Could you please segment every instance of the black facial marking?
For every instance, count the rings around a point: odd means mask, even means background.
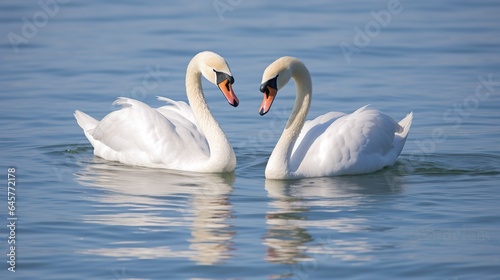
[[[267,82],[263,83],[262,83],[260,87],[260,91],[263,93],[264,93],[268,94],[267,83]]]
[[[277,90],[277,79],[279,75],[277,75],[277,76],[261,84],[260,89],[261,92],[267,94],[265,95],[269,95],[268,88],[267,88],[268,86],[276,90]]]
[[[226,73],[217,71],[214,68],[213,70],[216,74],[216,83],[219,84],[225,80],[227,79],[231,85],[232,84],[234,83],[234,77]]]

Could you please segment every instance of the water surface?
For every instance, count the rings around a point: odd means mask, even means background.
[[[16,167],[17,260],[15,273],[9,272],[7,263],[0,273],[2,279],[458,279],[498,279],[500,275],[500,211],[498,182],[500,178],[500,97],[500,5],[495,1],[399,1],[318,1],[170,1],[164,4],[153,1],[73,1],[50,2],[49,7],[36,1],[3,1],[0,5],[1,34],[0,39],[0,126],[1,171],[7,179],[7,168]],[[99,119],[116,108],[110,104],[119,96],[134,98],[156,107],[162,105],[155,97],[159,95],[186,101],[184,86],[185,68],[191,57],[201,50],[213,50],[227,58],[236,81],[233,87],[241,102],[238,108],[229,107],[215,87],[205,82],[204,87],[210,107],[234,147],[238,160],[234,174],[197,174],[126,166],[94,157],[92,148],[71,114],[77,108]],[[266,161],[279,137],[293,104],[293,83],[281,91],[269,114],[261,118],[257,111],[262,97],[259,88],[262,72],[269,63],[284,54],[299,57],[309,68],[313,78],[314,92],[309,119],[332,110],[350,112],[368,103],[399,120],[411,111],[415,113],[409,139],[396,165],[373,174],[287,181],[264,180]],[[7,225],[7,195],[4,190],[0,215]],[[6,262],[8,231],[3,226],[1,248]],[[381,21],[379,15],[391,15]]]

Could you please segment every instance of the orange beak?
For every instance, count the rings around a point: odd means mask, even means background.
[[[239,101],[234,92],[232,86],[231,81],[230,83],[229,79],[226,79],[219,83],[218,82],[218,86],[221,91],[226,98],[228,102],[231,106],[237,107],[239,103]]]
[[[259,109],[259,114],[262,116],[266,114],[270,109],[275,98],[278,90],[270,86],[266,86],[266,89],[264,93],[263,100]]]

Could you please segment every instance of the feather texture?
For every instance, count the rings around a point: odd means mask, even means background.
[[[234,170],[236,159],[234,152],[222,130],[211,114],[202,91],[200,78],[201,74],[212,83],[216,83],[216,72],[231,81],[232,77],[228,66],[223,58],[213,52],[201,52],[192,59],[188,66],[186,77],[186,90],[191,106],[182,101],[176,101],[163,97],[157,97],[161,101],[166,101],[167,105],[155,109],[140,101],[128,98],[120,97],[114,103],[122,108],[112,112],[99,121],[80,111],[76,111],[74,115],[79,125],[94,148],[94,154],[107,160],[118,161],[125,164],[149,167],[202,172],[229,172]],[[230,83],[226,81],[226,85],[222,90],[231,105],[237,106],[238,104]]]
[[[294,108],[282,134],[267,163],[265,174],[267,179],[285,179],[330,176],[368,173],[376,171],[386,166],[394,164],[404,146],[412,122],[413,114],[411,113],[398,123],[391,117],[366,105],[349,114],[337,112],[329,112],[309,121],[305,121],[310,105],[312,93],[312,84],[309,72],[303,63],[292,57],[282,57],[267,67],[263,75],[263,87],[264,91],[271,81],[278,84],[279,90],[291,79],[295,80],[297,91]],[[268,93],[264,92],[264,99],[260,111],[264,115],[269,109],[276,93],[270,98]],[[274,88],[267,88],[268,92]]]

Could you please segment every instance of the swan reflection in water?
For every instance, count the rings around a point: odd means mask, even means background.
[[[82,185],[103,191],[96,195],[96,214],[84,216],[85,222],[117,227],[132,227],[130,241],[124,240],[111,244],[106,248],[88,249],[80,252],[87,254],[94,254],[125,259],[189,258],[199,264],[214,264],[229,258],[232,250],[234,232],[228,220],[232,215],[232,207],[228,199],[235,179],[234,173],[220,174],[192,173],[124,166],[118,163],[112,163],[95,158],[93,164],[89,164],[80,174],[76,174],[77,179]],[[188,249],[179,248],[181,242],[169,242],[167,237],[161,246],[157,246],[158,237],[153,245],[145,244],[152,241],[143,239],[147,236],[143,234],[138,236],[136,232],[154,234],[173,231],[177,240],[186,229],[191,232]]]
[[[271,199],[269,203],[266,218],[267,229],[263,243],[267,247],[266,260],[273,263],[288,264],[298,264],[302,262],[315,261],[329,258],[342,260],[365,261],[371,260],[370,252],[375,248],[367,238],[363,237],[363,232],[377,230],[366,218],[351,213],[363,207],[363,205],[372,195],[398,193],[403,190],[400,181],[389,185],[382,172],[373,174],[358,176],[350,176],[314,178],[298,180],[265,180],[265,187]],[[313,238],[315,228],[321,229],[322,233],[326,227],[331,233],[327,236]],[[345,235],[345,233],[361,233],[360,238],[355,235]],[[390,196],[382,195],[379,199],[389,199]]]

